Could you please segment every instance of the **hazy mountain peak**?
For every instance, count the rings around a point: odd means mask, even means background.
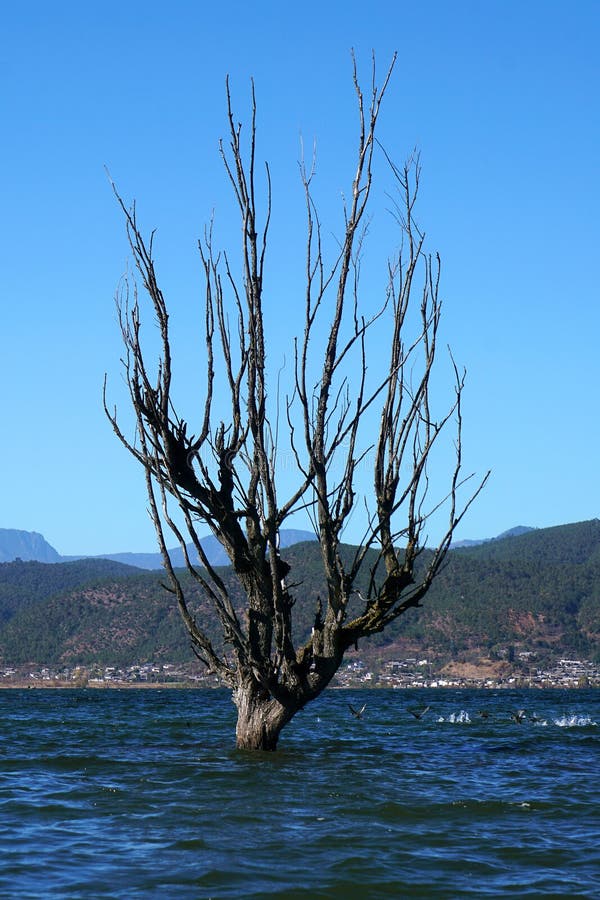
[[[59,562],[61,558],[57,551],[39,533],[13,529],[6,529],[0,528],[0,562],[9,562],[19,558],[25,561],[36,561],[50,563]]]
[[[159,552],[136,553],[127,551],[109,554],[98,554],[88,558],[78,555],[61,556],[39,533],[0,528],[0,562],[10,562],[18,558],[27,561],[50,563],[64,562],[87,558],[105,559],[144,569],[163,569],[162,558]],[[205,536],[201,541],[210,564],[214,566],[229,566],[229,560],[222,546],[213,535]],[[283,529],[281,533],[281,548],[287,547],[297,543],[316,539],[314,532],[295,529]],[[181,547],[175,547],[170,552],[174,567],[184,567],[185,561]],[[187,550],[193,563],[198,561],[195,550],[190,543]]]
[[[452,548],[470,547],[477,546],[510,537],[515,537],[537,530],[529,526],[518,525],[511,528],[492,538],[478,539],[470,539],[460,540],[452,543]]]

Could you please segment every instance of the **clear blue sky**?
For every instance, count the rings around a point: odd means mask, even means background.
[[[270,160],[274,176],[273,279],[278,284],[302,252],[302,198],[297,172],[299,137],[318,146],[320,196],[327,221],[339,214],[340,192],[349,185],[354,109],[349,50],[353,46],[366,76],[372,48],[382,70],[396,48],[400,57],[382,117],[381,138],[400,163],[416,145],[424,165],[420,220],[443,259],[444,335],[469,374],[465,403],[465,467],[493,477],[457,537],[490,537],[518,523],[541,527],[596,517],[600,512],[598,449],[600,442],[600,311],[597,263],[600,248],[599,93],[600,3],[544,0],[427,0],[412,2],[247,3],[151,2],[22,2],[3,9],[0,42],[2,200],[0,204],[0,299],[2,314],[2,438],[0,446],[0,526],[40,531],[62,554],[154,550],[141,473],[114,437],[100,407],[104,371],[109,373],[111,396],[123,406],[114,294],[129,257],[123,226],[103,168],[107,166],[125,198],[135,200],[146,229],[157,228],[157,259],[173,309],[175,337],[181,342],[181,363],[200,378],[202,359],[192,346],[202,289],[195,243],[214,208],[223,241],[237,240],[217,151],[219,137],[225,134],[224,79],[229,72],[240,117],[246,117],[249,76],[255,77],[259,105],[260,155]],[[290,311],[272,321],[278,344],[284,340]],[[182,387],[189,418],[193,394]]]

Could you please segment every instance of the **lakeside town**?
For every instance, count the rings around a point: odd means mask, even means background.
[[[437,669],[429,659],[413,657],[383,662],[377,667],[357,658],[340,667],[331,687],[364,688],[471,688],[490,689],[519,687],[568,689],[592,687],[600,687],[600,664],[574,658],[562,658],[547,668],[533,666],[532,654],[523,653],[520,660],[521,668],[508,669],[501,674],[491,674],[485,667],[450,665]],[[163,687],[213,688],[221,686],[219,680],[213,675],[204,671],[194,671],[189,665],[145,662],[124,667],[95,665],[67,667],[56,669],[48,667],[0,666],[0,688],[56,688]]]

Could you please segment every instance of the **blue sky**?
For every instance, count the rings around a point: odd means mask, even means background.
[[[273,347],[285,349],[294,310],[295,270],[303,250],[302,197],[297,168],[300,135],[308,146],[317,141],[319,198],[326,223],[339,226],[341,194],[351,181],[355,117],[349,49],[354,46],[363,75],[368,79],[372,48],[382,72],[395,49],[400,54],[381,120],[380,138],[399,163],[418,146],[423,167],[419,219],[443,260],[444,336],[469,372],[465,400],[465,468],[482,473],[491,468],[493,477],[456,536],[489,537],[519,523],[542,527],[596,517],[600,509],[599,466],[600,303],[596,262],[600,244],[599,103],[600,5],[596,2],[461,0],[362,4],[347,2],[290,4],[169,2],[23,2],[4,9],[0,42],[2,200],[0,206],[0,282],[3,406],[0,458],[0,526],[40,531],[62,554],[154,549],[154,536],[147,516],[142,474],[114,437],[101,409],[103,373],[108,372],[111,396],[123,408],[114,294],[129,257],[123,224],[106,176],[105,165],[147,229],[157,228],[157,261],[170,304],[181,365],[181,396],[189,419],[202,399],[192,389],[203,375],[198,336],[202,287],[195,243],[214,209],[221,242],[236,247],[237,231],[218,155],[218,139],[225,134],[224,79],[229,72],[239,118],[247,118],[249,78],[255,78],[259,109],[259,157],[270,159],[274,185],[271,270]],[[375,234],[387,215],[381,196],[373,210]]]

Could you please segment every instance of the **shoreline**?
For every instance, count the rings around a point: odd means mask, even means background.
[[[439,684],[432,685],[426,684],[379,684],[375,685],[355,684],[332,684],[326,690],[374,691],[395,690],[420,691],[425,690],[445,691],[456,690],[478,690],[482,691],[495,690],[567,690],[576,691],[600,688],[600,683],[577,684],[508,682],[491,683],[488,679],[463,683]],[[187,682],[154,682],[146,683],[118,682],[94,682],[86,684],[75,684],[71,682],[50,681],[46,682],[38,681],[33,682],[17,681],[9,683],[0,683],[0,690],[154,690],[201,690],[205,691],[228,690],[226,686],[215,684],[202,684]]]
[[[0,683],[0,690],[31,690],[35,689],[80,690],[130,689],[135,690],[146,689],[151,690],[162,689],[198,689],[209,690],[218,689],[219,686],[200,685],[188,682],[154,682],[148,683],[116,682],[77,684],[72,682],[52,681],[16,681],[9,683]]]

